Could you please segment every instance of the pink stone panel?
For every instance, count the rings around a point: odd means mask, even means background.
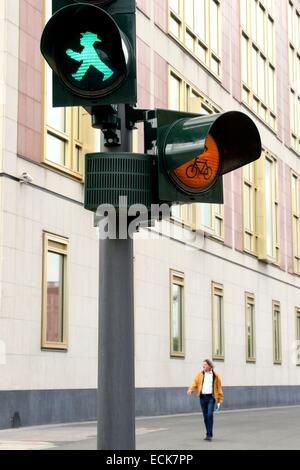
[[[228,174],[223,177],[224,191],[224,242],[227,247],[232,247],[233,243],[233,228],[232,223],[233,207],[232,203],[233,197],[232,178],[232,174]]]
[[[279,238],[280,260],[280,265],[281,269],[285,271],[287,267],[287,255],[286,236],[287,220],[286,205],[287,201],[286,194],[285,166],[281,160],[278,160],[278,176],[279,208]]]
[[[224,0],[221,2],[222,24],[222,84],[227,91],[232,94],[239,102],[241,99],[241,61],[240,38],[240,7],[239,0]]]
[[[234,210],[234,221],[235,249],[239,251],[243,251],[243,221],[242,198],[242,170],[238,168],[233,174],[233,190]]]
[[[137,38],[137,65],[138,87],[138,108],[151,108],[152,97],[151,92],[151,51],[150,47],[139,38]],[[144,152],[144,139],[143,126],[139,124],[139,135],[138,139],[139,145],[139,152]]]
[[[230,76],[231,68],[231,30],[232,32],[231,23],[231,4],[228,0],[224,0],[221,5],[222,21],[222,79],[222,83],[225,89],[230,92],[231,86],[231,80]]]
[[[137,63],[138,85],[138,106],[142,108],[151,106],[151,51],[150,47],[139,38],[137,38]]]
[[[168,2],[165,0],[153,0],[154,2],[154,20],[156,25],[165,32],[167,32],[168,16]]]
[[[155,65],[154,70],[154,92],[155,108],[167,108],[168,104],[167,91],[167,62],[157,54],[155,53],[154,61]]]
[[[146,16],[150,17],[151,9],[151,7],[150,2],[153,0],[137,0],[137,8],[141,10]]]
[[[282,2],[282,0],[276,0],[276,12],[277,12],[275,24],[276,50],[276,73],[277,95],[277,134],[279,139],[289,146],[290,146],[290,116],[289,93],[288,82],[289,84],[289,65],[288,52],[289,48],[288,41],[288,30],[287,7],[287,2]]]
[[[40,162],[41,156],[42,108],[42,60],[40,52],[40,39],[43,27],[43,3],[39,0],[20,0],[20,31],[19,54],[19,93],[18,116],[18,154],[35,161]]]

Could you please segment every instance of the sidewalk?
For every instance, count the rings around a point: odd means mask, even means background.
[[[215,439],[211,442],[203,441],[204,431],[201,414],[179,415],[148,418],[140,418],[136,419],[137,449],[163,450],[232,449],[269,449],[300,449],[300,406],[294,407],[287,407],[233,411],[221,411],[215,413]],[[0,450],[41,450],[45,449],[62,450],[96,450],[96,423],[92,423],[78,423],[3,430],[0,431]]]

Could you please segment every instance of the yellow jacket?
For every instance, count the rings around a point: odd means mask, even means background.
[[[221,381],[220,377],[217,373],[213,371],[213,396],[217,403],[223,403],[224,399],[224,394],[223,396]],[[188,390],[190,392],[197,391],[198,397],[201,394],[203,385],[204,375],[204,371],[202,371],[195,376],[194,381]]]

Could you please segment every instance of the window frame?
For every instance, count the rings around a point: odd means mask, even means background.
[[[220,0],[202,0],[200,1],[205,2],[204,7],[206,9],[205,20],[205,38],[203,38],[195,31],[194,24],[192,28],[186,21],[186,17],[184,5],[184,0],[178,0],[179,6],[179,12],[175,12],[171,7],[171,0],[168,0],[167,9],[168,7],[168,34],[174,39],[191,55],[211,73],[218,81],[222,81],[222,5]],[[216,4],[218,9],[218,42],[217,40],[218,50],[217,52],[213,50],[211,40],[212,33],[211,32],[212,3]],[[171,24],[172,19],[178,26],[178,35],[173,32]],[[198,47],[204,51],[205,56],[204,60],[195,52]],[[193,49],[189,48],[186,39],[187,33],[193,42]],[[212,66],[213,60],[218,66],[218,73],[215,72]]]
[[[257,167],[257,186],[258,190],[257,194],[261,201],[265,202],[262,204],[257,204],[256,210],[257,230],[257,255],[259,260],[276,266],[280,266],[280,241],[279,220],[280,216],[279,195],[278,159],[263,147],[261,157],[256,163]],[[266,163],[267,159],[274,164],[272,170],[273,177],[271,182],[276,185],[272,188],[272,229],[273,245],[272,249],[276,256],[269,256],[267,252],[267,220],[266,222],[267,212],[266,207],[267,203],[266,194]]]
[[[273,347],[273,364],[276,365],[282,365],[282,338],[281,317],[281,306],[280,302],[276,301],[272,301],[272,325]],[[276,342],[276,329],[275,314],[279,313],[279,323],[277,320],[278,328],[279,328],[278,333],[279,344],[278,346],[280,358],[278,359],[276,356],[276,351],[277,347]]]
[[[300,307],[296,307],[295,310],[295,331],[296,349],[296,366],[300,366]],[[299,330],[298,327],[298,322],[299,324]]]
[[[288,0],[287,5],[288,13],[287,11],[288,19],[288,45],[289,49],[288,53],[289,69],[289,89],[290,111],[290,118],[291,122],[290,129],[290,148],[300,156],[300,89],[297,90],[297,81],[300,81],[300,10],[300,6],[295,3],[294,0]],[[298,129],[294,128],[293,125],[298,126]],[[296,33],[298,33],[299,37],[295,37]],[[298,28],[295,26],[298,21]]]
[[[275,26],[275,19],[274,12],[270,10],[270,3],[259,0],[243,0],[246,4],[246,10],[240,10],[240,14],[241,62],[241,102],[269,127],[273,132],[277,133],[277,108],[276,59]],[[255,18],[251,11],[252,8],[264,10],[264,45],[263,49],[257,38],[253,38],[253,18]],[[259,89],[255,90],[253,80],[253,58],[254,50],[257,54],[256,67],[256,71],[257,87],[261,83],[258,79],[259,75],[259,61],[263,59],[265,71],[264,76],[265,80],[264,91],[264,99],[259,94]],[[272,71],[272,80],[274,84],[274,91],[272,99],[274,107],[272,109],[270,97],[270,89],[268,85],[270,83],[271,69]],[[270,49],[269,30],[269,21],[273,23],[272,36],[272,47]],[[247,58],[243,55],[244,47],[243,40],[247,41]],[[247,84],[244,80],[244,71],[247,70]],[[255,30],[257,30],[257,21],[255,24]],[[247,18],[242,18],[245,13]],[[247,59],[246,66],[244,60]],[[254,7],[252,1],[255,2]],[[271,49],[271,55],[269,50]]]
[[[256,162],[253,162],[243,168],[243,189],[242,193],[243,213],[243,239],[244,251],[249,254],[257,256],[258,254],[258,248],[257,244],[258,240],[257,227],[257,199],[258,195],[257,172],[257,167]],[[252,228],[246,227],[246,198],[245,189],[246,185],[250,189],[251,195],[251,206],[250,211],[249,218]],[[247,235],[251,241],[251,248],[248,249],[246,239]],[[248,168],[252,174],[248,179],[246,172]]]
[[[256,363],[256,322],[255,295],[251,293],[246,292],[245,295],[245,333],[246,345],[245,343],[246,349],[246,362],[249,363]],[[253,307],[253,316],[252,325],[253,331],[252,330],[253,339],[252,337],[253,349],[253,356],[249,356],[248,343],[248,325],[249,321],[248,314],[248,305],[252,305]]]
[[[291,194],[292,202],[291,200],[292,210],[292,237],[293,259],[293,270],[296,275],[300,275],[300,242],[298,247],[296,240],[297,229],[300,237],[300,178],[293,170],[291,173]],[[295,197],[293,191],[293,177],[296,181],[296,192]],[[296,203],[298,207],[295,206],[294,198],[297,199]],[[298,266],[299,264],[299,270]],[[296,229],[295,227],[296,224]]]
[[[170,268],[169,277],[169,305],[170,333],[170,358],[185,358],[186,354],[185,345],[185,277],[184,273]],[[181,303],[181,337],[182,351],[174,351],[173,346],[173,289],[173,285],[178,285],[182,288]]]
[[[225,330],[224,307],[224,285],[212,281],[211,288],[211,297],[212,329],[212,356],[213,360],[225,362]],[[221,304],[221,320],[220,324],[221,328],[221,332],[218,332],[218,334],[221,333],[220,335],[222,343],[222,350],[220,354],[216,353],[215,342],[215,329],[216,327],[214,319],[215,319],[215,311],[214,296],[218,296],[222,299]]]
[[[55,350],[68,351],[68,304],[69,300],[68,295],[69,269],[68,265],[69,249],[69,239],[47,232],[43,232],[43,263],[42,286],[42,311],[41,334],[41,350]],[[47,298],[48,256],[48,252],[56,253],[64,256],[63,277],[63,302],[62,321],[63,341],[59,342],[47,341]]]

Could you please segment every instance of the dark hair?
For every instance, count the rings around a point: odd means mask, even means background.
[[[202,362],[206,362],[212,370],[213,368],[214,370],[214,365],[212,361],[210,359],[206,359]]]

